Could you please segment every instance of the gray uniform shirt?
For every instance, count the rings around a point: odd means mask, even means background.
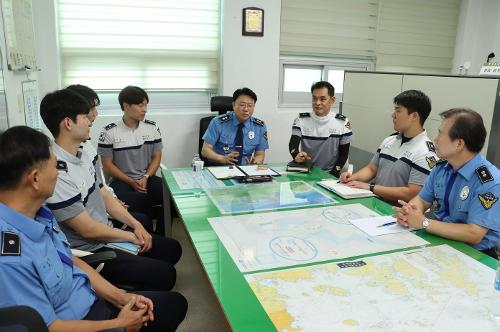
[[[409,140],[403,139],[402,135],[398,133],[385,138],[370,162],[377,167],[377,172],[374,183],[384,186],[393,187],[399,187],[406,186],[410,183],[422,186],[430,172],[436,163],[437,159],[434,146],[424,129],[423,132],[414,137]]]
[[[161,151],[163,146],[160,131],[155,122],[149,120],[141,121],[137,128],[130,128],[122,120],[115,123],[111,123],[104,128],[100,135],[98,145],[98,155],[106,157],[111,157],[114,164],[117,167],[125,174],[131,178],[136,180],[141,178],[146,172],[148,167],[151,162],[151,157],[155,151]]]
[[[75,157],[53,142],[52,147],[57,159],[58,177],[53,196],[47,200],[47,205],[53,213],[70,243],[72,248],[90,251],[95,251],[103,246],[102,242],[92,240],[83,238],[71,228],[65,224],[65,221],[76,216],[85,211],[88,212],[94,221],[113,227],[112,223],[108,219],[102,196],[100,190],[102,183],[100,172],[96,172],[94,163],[97,159],[88,155],[86,151],[80,149]]]
[[[322,170],[329,171],[334,167],[338,157],[339,149],[339,145],[351,143],[352,139],[352,133],[349,120],[345,117],[330,111],[329,114],[323,117],[318,117],[314,112],[308,113],[302,113],[299,117],[295,119],[292,128],[292,135],[301,137],[301,150],[307,153],[311,158],[313,165],[320,167]]]

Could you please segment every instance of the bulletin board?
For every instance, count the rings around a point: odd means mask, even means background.
[[[7,64],[9,70],[37,69],[35,51],[35,47],[33,23],[32,0],[1,0],[5,37],[7,48]]]

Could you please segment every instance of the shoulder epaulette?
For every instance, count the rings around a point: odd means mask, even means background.
[[[156,122],[148,119],[145,119],[144,122],[148,124],[155,125],[156,127]]]
[[[399,134],[399,132],[395,132],[389,135],[390,136],[395,136]]]
[[[264,121],[263,121],[259,119],[254,117],[253,120],[254,123],[260,126],[264,126]]]
[[[434,152],[435,154],[436,150],[434,144],[430,141],[426,141],[427,146],[429,151],[432,152]]]
[[[20,239],[18,234],[10,231],[4,231],[0,234],[2,234],[1,239],[2,237],[1,244],[1,256],[20,256],[21,254],[21,248]]]
[[[305,112],[303,113],[299,113],[299,117],[302,118],[310,117],[311,116],[309,112]]]
[[[485,183],[493,180],[493,176],[485,165],[481,165],[483,166],[478,167],[475,171],[479,178],[481,182],[482,183],[484,184]]]
[[[232,117],[228,114],[224,114],[220,116],[219,119],[221,123],[224,123],[230,120],[231,118]]]
[[[109,130],[117,126],[116,123],[111,123],[104,127],[105,130]]]
[[[337,114],[336,113],[335,118],[341,120],[345,120],[346,118],[347,117],[341,114]]]
[[[436,165],[438,165],[443,164],[447,162],[447,160],[443,159],[439,159],[438,161],[437,159]]]
[[[62,170],[68,172],[68,170],[67,163],[65,161],[61,160],[57,160],[57,161],[56,169],[58,170]]]

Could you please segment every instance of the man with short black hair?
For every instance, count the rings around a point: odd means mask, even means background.
[[[259,164],[263,163],[265,156],[265,150],[269,148],[267,128],[263,121],[253,116],[255,105],[257,101],[257,95],[249,88],[236,89],[233,95],[233,111],[226,114],[220,115],[211,120],[208,128],[203,137],[202,155],[212,162],[223,165],[234,164],[242,165],[251,164]]]
[[[480,154],[487,134],[481,115],[469,109],[455,108],[441,113],[442,121],[435,142],[438,155],[442,159],[432,171],[427,179],[421,192],[407,203],[400,201],[402,208],[394,208],[397,212],[397,222],[405,227],[424,228],[427,232],[447,238],[464,242],[485,253],[497,259],[495,248],[500,239],[500,205],[497,201],[500,194],[500,171]],[[438,209],[434,212],[435,218],[428,218],[423,214],[436,200]]]
[[[431,111],[431,103],[428,97],[423,92],[416,90],[407,90],[397,95],[394,99],[394,110],[392,114],[393,127],[397,132],[384,139],[369,164],[354,174],[347,172],[341,174],[340,181],[352,187],[370,190],[378,196],[387,201],[395,203],[399,200],[409,200],[419,192],[431,170],[437,162],[434,145],[428,137],[423,125]]]
[[[48,199],[47,205],[52,211],[69,240],[73,248],[95,252],[112,249],[105,248],[106,242],[133,242],[142,248],[138,256],[119,250],[115,250],[117,258],[105,265],[100,273],[114,283],[131,286],[137,289],[154,290],[167,290],[172,288],[176,279],[176,272],[173,266],[179,260],[182,251],[179,243],[172,239],[149,234],[139,222],[103,186],[100,172],[96,172],[90,156],[80,148],[80,144],[88,138],[90,121],[87,116],[91,106],[82,96],[68,89],[63,89],[46,95],[41,102],[40,111],[42,119],[55,138],[52,148],[58,160],[57,167],[59,174],[54,195]],[[133,231],[127,231],[115,228],[108,218],[108,212],[110,217],[128,226]]]
[[[174,331],[184,318],[187,310],[187,302],[180,294],[171,292],[143,292],[136,294],[127,293],[110,284],[92,268],[78,258],[72,256],[66,237],[60,230],[52,213],[42,204],[53,193],[58,175],[56,158],[50,147],[49,139],[43,134],[26,126],[17,126],[9,129],[0,135],[0,219],[0,283],[2,287],[0,299],[0,307],[23,305],[33,307],[41,316],[50,331],[99,331],[115,328],[125,328],[129,331]]]
[[[145,210],[139,211],[145,213],[151,218],[157,220],[155,233],[159,235],[165,235],[165,222],[163,214],[163,193],[162,180],[156,174],[161,162],[163,145],[160,130],[154,121],[145,119],[149,97],[145,90],[136,86],[126,86],[119,94],[118,98],[123,114],[122,120],[106,125],[100,135],[98,145],[98,153],[101,158],[104,172],[111,176],[110,187],[112,187],[119,198],[131,206],[141,206],[146,201]]]
[[[331,112],[331,107],[335,103],[336,99],[334,95],[335,89],[328,81],[320,81],[315,83],[311,86],[312,102],[313,112],[300,113],[299,117],[294,120],[292,127],[292,134],[289,143],[289,152],[296,163],[304,163],[311,159],[312,164],[338,177],[348,158],[350,143],[352,140],[352,134],[350,122],[344,115],[338,114]]]

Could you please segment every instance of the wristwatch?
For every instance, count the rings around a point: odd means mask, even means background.
[[[369,185],[369,189],[373,194],[374,191],[375,183],[370,183]]]
[[[424,217],[422,224],[422,228],[425,229],[429,226],[430,222],[430,220],[426,217]]]
[[[147,178],[145,179],[149,179],[149,175],[147,173],[142,176]]]

